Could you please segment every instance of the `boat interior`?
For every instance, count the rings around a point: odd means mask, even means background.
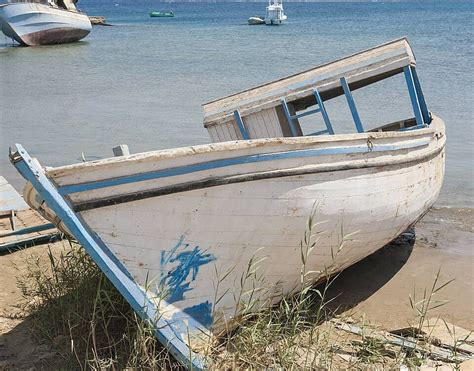
[[[245,139],[254,139],[274,137],[294,137],[306,135],[335,135],[333,124],[326,108],[325,102],[344,95],[353,120],[353,132],[357,133],[408,130],[424,128],[431,123],[431,115],[426,104],[416,70],[416,61],[408,40],[401,38],[318,67],[234,94],[224,98],[204,104],[204,124],[214,142]],[[399,74],[404,76],[414,116],[370,129],[366,129],[360,117],[352,91],[359,89]],[[321,114],[324,126],[315,132],[304,134],[302,117]]]

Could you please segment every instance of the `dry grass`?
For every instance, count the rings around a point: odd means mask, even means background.
[[[37,334],[50,340],[63,358],[65,367],[84,370],[89,369],[167,369],[179,367],[176,362],[155,339],[152,328],[138,317],[129,305],[86,253],[82,247],[73,242],[65,242],[63,251],[56,256],[49,250],[49,266],[47,267],[38,259],[31,259],[28,263],[28,269],[17,279],[24,298],[23,309],[30,314]]]
[[[410,301],[419,319],[411,335],[417,345],[410,349],[393,345],[380,335],[379,329],[367,323],[353,324],[351,319],[335,315],[328,305],[327,290],[338,276],[329,277],[330,267],[321,272],[308,271],[306,264],[309,256],[318,245],[320,233],[314,232],[318,224],[309,218],[307,230],[301,244],[301,274],[300,286],[295,294],[284,298],[277,305],[255,312],[255,308],[265,306],[256,299],[264,288],[260,286],[260,280],[265,274],[259,270],[259,260],[253,258],[242,278],[240,290],[236,294],[238,302],[242,302],[240,320],[237,327],[220,338],[212,346],[208,355],[210,369],[260,369],[264,368],[305,369],[385,369],[415,368],[428,361],[430,354],[418,349],[422,340],[418,335],[430,310],[444,302],[433,299],[446,284],[439,284],[439,275],[435,278],[433,286],[420,298],[411,297]],[[56,345],[67,368],[94,369],[173,369],[181,367],[154,338],[152,326],[141,320],[81,247],[73,242],[65,243],[63,252],[55,256],[49,250],[49,267],[45,267],[39,260],[28,261],[28,269],[18,280],[25,300],[24,308],[33,318],[36,332]],[[346,236],[333,254],[335,260],[351,236]],[[252,290],[244,291],[247,279],[252,281]],[[323,279],[322,285],[314,286],[313,281]],[[216,293],[220,288],[217,280]],[[459,362],[452,361],[455,368]]]

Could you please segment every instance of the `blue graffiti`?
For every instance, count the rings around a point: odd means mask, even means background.
[[[170,295],[165,298],[170,303],[183,300],[186,292],[191,290],[190,283],[195,280],[201,266],[215,260],[213,254],[201,252],[199,246],[195,246],[192,250],[189,251],[189,244],[184,243],[184,236],[181,236],[180,240],[174,248],[169,251],[162,251],[160,264],[162,269],[161,284],[168,289]],[[168,265],[177,263],[167,274],[163,273],[168,269]],[[183,251],[178,252],[179,249]]]
[[[195,280],[199,272],[200,267],[212,261],[216,260],[212,254],[201,252],[199,246],[190,249],[190,245],[184,242],[184,236],[181,237],[177,244],[170,251],[162,251],[160,260],[161,270],[161,284],[167,291],[166,301],[172,303],[183,300],[185,293],[191,290],[190,286],[191,282]],[[206,302],[186,308],[182,311],[206,327],[209,328],[212,323],[212,304],[207,301]],[[178,318],[181,314],[177,313],[173,317],[175,334],[180,338],[186,331],[184,323]]]

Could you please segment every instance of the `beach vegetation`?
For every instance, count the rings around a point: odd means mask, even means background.
[[[319,241],[324,233],[321,229],[324,222],[316,221],[313,216],[308,219],[308,226],[300,244],[301,264],[299,284],[291,295],[285,296],[275,303],[269,288],[265,286],[265,275],[260,266],[265,257],[263,248],[250,261],[240,280],[240,288],[236,290],[235,299],[239,306],[239,312],[234,323],[216,339],[210,339],[206,352],[207,361],[211,369],[244,369],[277,368],[320,369],[414,368],[441,361],[426,348],[429,335],[423,333],[423,326],[431,310],[446,303],[436,297],[449,282],[441,283],[439,271],[431,288],[424,291],[422,296],[411,295],[409,300],[417,319],[407,334],[410,346],[400,345],[377,326],[363,318],[356,321],[346,312],[341,312],[331,304],[334,298],[328,295],[329,289],[338,278],[331,265],[320,271],[311,271],[307,265],[310,255],[317,250]],[[155,338],[153,325],[139,317],[79,244],[74,241],[64,241],[60,252],[48,251],[48,264],[35,257],[27,263],[28,269],[19,276],[18,283],[24,299],[22,307],[32,320],[35,335],[53,343],[65,368],[86,369],[176,369],[183,368]],[[222,281],[231,273],[231,269],[217,276],[214,286],[216,303],[228,292],[220,292]],[[356,237],[356,233],[344,235],[341,228],[342,240],[331,256],[335,262],[347,242]],[[452,358],[441,360],[455,366],[459,364],[456,349]]]

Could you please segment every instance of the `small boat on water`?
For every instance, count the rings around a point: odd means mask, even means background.
[[[0,29],[6,36],[13,39],[22,45],[29,46],[56,44],[75,42],[81,40],[89,34],[92,28],[91,23],[87,15],[77,10],[75,4],[76,0],[49,0],[44,2],[13,2],[4,4],[0,4]]]
[[[284,14],[283,5],[281,0],[269,0],[268,6],[266,8],[266,12],[265,16],[264,21],[266,25],[278,25],[282,24],[287,20],[287,16]]]
[[[445,129],[443,121],[428,110],[417,74],[415,57],[407,39],[402,38],[293,75],[204,104],[204,125],[214,143],[130,155],[58,167],[44,167],[19,144],[10,154],[11,162],[27,181],[23,197],[30,205],[62,230],[76,238],[138,314],[156,324],[156,336],[183,365],[199,369],[206,368],[205,349],[216,335],[232,326],[242,313],[268,306],[301,288],[302,247],[308,231],[308,220],[312,214],[319,223],[311,232],[320,236],[314,249],[305,259],[306,271],[332,274],[342,270],[381,248],[421,218],[437,199],[444,178]],[[392,123],[379,122],[374,129],[366,130],[351,92],[396,75],[404,76],[407,88],[406,103],[412,107],[413,115]],[[352,116],[350,133],[341,133],[333,124],[326,102],[340,96],[345,97]],[[309,132],[301,118],[320,114],[320,130]],[[257,269],[264,282],[244,278]],[[324,276],[316,274],[310,278],[315,281]]]
[[[150,17],[174,17],[175,15],[173,11],[165,12],[155,11],[153,11],[149,13]]]
[[[260,25],[265,24],[265,22],[264,17],[254,16],[253,16],[248,19],[248,24],[251,25]]]

